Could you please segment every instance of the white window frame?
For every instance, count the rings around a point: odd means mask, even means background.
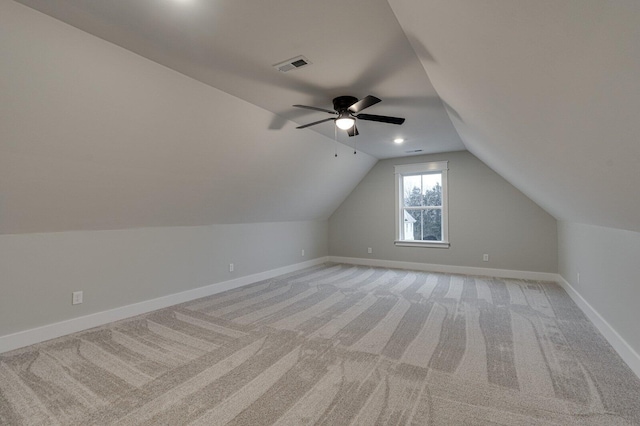
[[[449,248],[450,246],[448,235],[448,184],[447,179],[448,161],[433,162],[398,165],[395,166],[395,246],[419,247]],[[403,210],[404,206],[404,199],[403,176],[418,175],[421,174],[441,174],[442,178],[442,207],[441,205],[442,240],[438,241],[424,240],[425,241],[413,240],[401,240],[403,234],[404,218]]]

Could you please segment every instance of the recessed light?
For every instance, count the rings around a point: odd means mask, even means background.
[[[396,144],[400,144],[404,142],[404,139],[402,138],[396,138],[395,140],[394,138],[394,143]]]

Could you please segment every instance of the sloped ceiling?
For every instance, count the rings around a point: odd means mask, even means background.
[[[111,229],[117,227],[310,219],[329,216],[377,159],[398,156],[415,147],[431,153],[467,148],[558,219],[640,231],[640,141],[640,3],[634,0],[489,1],[461,0],[372,0],[301,2],[296,0],[185,2],[179,6],[171,0],[92,2],[84,0],[19,1],[184,74],[180,75],[9,1],[0,4],[2,63],[3,98],[0,104],[0,232],[29,232],[72,229]],[[293,126],[325,117],[289,107],[294,103],[329,107],[332,96],[350,94],[361,97],[371,93],[384,99],[371,113],[406,116],[407,143],[402,148],[388,144],[398,128],[375,123],[356,139],[365,153],[349,157],[347,147],[333,142],[333,128],[319,126],[303,134]],[[306,54],[315,64],[290,75],[274,73],[269,65],[299,54]],[[337,161],[332,157],[335,145],[341,153]],[[196,9],[179,9],[190,4]]]
[[[467,148],[558,219],[640,231],[640,2],[632,0],[492,1],[455,0],[389,0],[390,5],[412,44],[439,95],[456,111],[449,114]]]
[[[377,160],[312,132],[303,136],[291,126],[276,130],[268,130],[274,114],[85,33],[17,3],[0,1],[0,224],[0,234],[16,233],[112,229],[143,227],[327,219]]]
[[[267,125],[272,131],[288,126],[311,123],[330,117],[327,113],[291,107],[300,104],[332,109],[332,98],[345,95],[361,98],[369,94],[382,98],[382,102],[367,109],[366,113],[407,118],[402,126],[366,121],[358,122],[360,136],[349,139],[344,131],[338,132],[339,139],[377,158],[387,158],[407,155],[406,151],[421,150],[426,153],[460,150],[464,147],[431,83],[386,0],[334,0],[312,1],[288,0],[146,0],[124,1],[61,0],[17,0],[22,3],[85,31],[274,113],[278,116]],[[303,54],[313,63],[309,66],[286,73],[278,72],[272,65]],[[318,133],[332,140],[335,135],[333,121],[297,131],[303,139],[306,133]],[[392,142],[397,136],[406,139],[404,144],[396,145]]]

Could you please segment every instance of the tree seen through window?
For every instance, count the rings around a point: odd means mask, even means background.
[[[413,235],[405,235],[411,232],[409,227],[405,227],[404,240],[429,240],[438,241],[442,240],[442,195],[441,174],[438,173],[407,176],[403,176],[404,202],[404,210],[416,221],[412,223],[413,231]]]

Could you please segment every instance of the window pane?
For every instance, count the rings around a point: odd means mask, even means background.
[[[416,175],[414,176],[403,176],[404,204],[406,206],[419,206],[423,205],[422,186],[422,175]]]
[[[442,206],[442,175],[439,173],[435,174],[428,174],[422,175],[422,185],[423,205],[428,206]]]
[[[442,206],[442,176],[439,172],[434,174],[428,174],[407,176],[403,176],[404,206],[408,207],[425,206]]]
[[[439,209],[406,209],[404,212],[403,235],[402,240],[442,241],[442,227],[441,223],[442,211]]]
[[[418,238],[415,237],[415,233],[416,225],[419,225],[421,220],[421,210],[403,210],[403,234],[401,239],[406,240],[410,240],[419,239],[419,232],[418,234]]]
[[[421,222],[422,240],[442,241],[442,227],[441,223],[442,211],[439,209],[429,209],[423,211],[422,220]]]

